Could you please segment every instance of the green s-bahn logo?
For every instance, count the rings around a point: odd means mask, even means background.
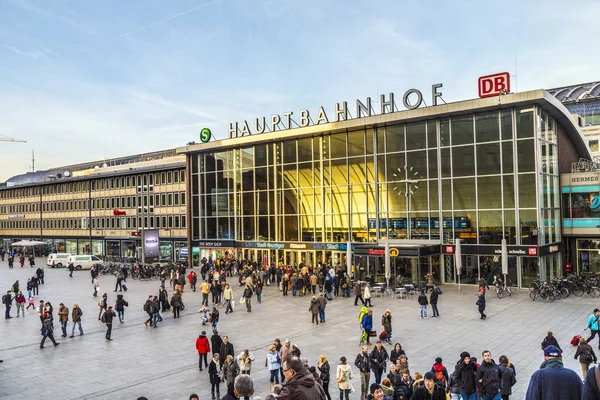
[[[211,136],[211,132],[209,128],[203,128],[200,133],[200,140],[202,143],[206,143],[210,141],[212,134]]]

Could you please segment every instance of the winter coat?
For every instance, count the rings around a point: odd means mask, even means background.
[[[369,286],[365,286],[363,295],[364,299],[370,299],[371,297],[370,288]]]
[[[221,345],[223,342],[220,336],[218,335],[213,334],[211,337],[211,345],[213,354],[217,353],[221,353],[220,352]]]
[[[586,343],[582,343],[577,346],[576,354],[575,352],[574,358],[577,359],[579,356],[579,362],[583,364],[585,364],[596,363],[597,359],[595,352],[593,350],[592,346]],[[585,350],[589,350],[589,351],[591,358],[587,358],[584,354]]]
[[[596,400],[600,399],[600,382],[597,382],[595,372],[598,366],[594,366],[589,369],[584,383],[582,400]]]
[[[278,360],[278,353],[276,352],[269,352],[267,355],[267,365],[269,370],[278,370],[281,368],[281,364]]]
[[[128,302],[124,300],[122,295],[118,295],[117,298],[115,306],[115,310],[123,312],[124,311],[126,306],[128,306]]]
[[[345,364],[343,365],[338,365],[336,373],[336,381],[339,389],[342,390],[349,390],[351,386],[350,381],[352,378],[352,373],[351,368],[349,365]],[[343,376],[345,377],[344,381],[340,382],[337,380]]]
[[[108,325],[112,324],[112,321],[113,319],[116,315],[114,311],[106,310],[103,315],[105,320],[105,323]]]
[[[322,382],[329,382],[330,380],[330,366],[328,362],[326,362],[319,366],[318,368],[320,372],[320,376],[319,377]]]
[[[382,324],[386,332],[391,332],[392,330],[391,318],[391,314],[389,315],[383,315],[382,318]]]
[[[460,362],[456,371],[456,378],[458,382],[460,387],[460,391],[469,394],[476,393],[476,378],[477,366],[472,362],[465,364],[464,362]]]
[[[447,383],[447,390],[452,394],[460,394],[460,383],[456,378],[456,371],[455,370],[450,376]]]
[[[247,372],[251,371],[252,363],[253,359],[254,361],[254,356],[250,352],[246,358],[242,358],[244,353],[241,353],[238,357],[238,361],[240,366],[240,370],[246,372]]]
[[[439,295],[436,290],[433,290],[430,295],[430,304],[437,304]]]
[[[205,354],[210,352],[210,345],[208,340],[206,336],[205,335],[201,335],[197,338],[196,343],[196,348],[199,354]]]
[[[390,362],[395,364],[401,355],[406,355],[404,350],[395,351],[397,350],[395,348],[391,351],[390,356]],[[386,330],[387,332],[387,329]]]
[[[61,309],[60,307],[58,312],[59,318],[59,322],[68,322],[69,318],[69,309],[66,307],[62,307]]]
[[[227,342],[227,344],[223,343],[221,345],[220,351],[219,355],[221,356],[219,358],[223,363],[227,356],[227,355],[231,355],[231,356],[235,357],[235,353],[233,344],[231,342]]]
[[[373,326],[372,319],[372,315],[366,314],[363,317],[362,324],[362,328],[366,330],[372,330]]]
[[[421,387],[415,390],[414,394],[412,395],[411,400],[446,400],[446,395],[445,390],[434,384],[434,392],[430,395],[426,387]]]
[[[180,295],[178,294],[172,295],[170,303],[173,308],[181,308],[183,305],[182,299]]]
[[[362,297],[362,289],[360,283],[357,282],[355,288],[355,295],[359,297]]]
[[[217,363],[213,358],[210,363],[208,368],[209,378],[211,384],[219,384],[220,382],[219,371],[219,367]]]
[[[382,346],[380,351],[378,351],[377,347],[373,348],[370,354],[371,362],[373,369],[385,370],[386,363],[389,359],[388,354],[386,349]]]
[[[310,305],[309,304],[309,309],[308,311],[312,312],[313,315],[318,315],[319,313],[319,303],[317,299],[312,299]]]
[[[78,307],[72,309],[72,320],[74,323],[80,321],[83,314],[82,310]]]
[[[587,324],[586,323],[586,328],[588,328],[592,330],[599,330],[599,324],[598,322],[600,318],[600,314],[598,318],[593,315],[595,314],[592,314],[589,318]]]
[[[515,371],[506,364],[500,364],[499,369],[501,376],[500,382],[501,392],[502,395],[512,395],[512,386],[514,386],[516,382]]]
[[[278,400],[321,400],[327,398],[321,385],[317,383],[313,376],[306,368],[303,368],[295,374],[290,380],[286,380],[279,395],[277,397]]]
[[[553,336],[546,336],[541,344],[541,346],[542,350],[548,346],[552,345],[555,346],[561,350],[562,353],[562,349],[558,343],[557,339]]]
[[[223,366],[223,375],[225,379],[226,379],[228,384],[230,384],[234,382],[235,378],[240,372],[240,368],[238,364],[234,358],[231,362],[225,362]]]
[[[421,305],[428,305],[428,301],[427,296],[423,293],[421,293],[418,298],[418,303]]]
[[[484,361],[477,370],[476,378],[477,386],[482,394],[494,395],[499,392],[500,386],[500,372],[498,366],[492,359],[490,363]]]
[[[323,295],[321,295],[317,297],[317,301],[319,302],[319,308],[323,310],[325,309],[327,304],[327,300],[325,296]]]
[[[539,369],[532,375],[526,395],[526,400],[565,400],[578,399],[582,398],[583,387],[581,377],[574,371],[564,367],[562,361],[557,358],[551,358],[542,363]],[[586,375],[589,379],[590,374]],[[589,371],[593,373],[593,369]]]

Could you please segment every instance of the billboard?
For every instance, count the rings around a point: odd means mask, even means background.
[[[143,230],[143,238],[142,240],[143,246],[142,252],[143,256],[142,263],[154,263],[159,261],[159,230]]]

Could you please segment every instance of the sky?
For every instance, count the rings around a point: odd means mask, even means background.
[[[392,92],[399,96],[412,87],[423,91],[426,103],[430,103],[431,84],[443,83],[443,99],[447,102],[477,98],[477,77],[507,70],[512,74],[512,91],[550,88],[600,80],[600,52],[592,50],[597,48],[597,17],[600,13],[600,1],[511,1],[285,0],[0,0],[0,135],[27,140],[27,143],[0,142],[0,182],[31,170],[31,155],[34,150],[36,171],[77,163],[178,147],[199,139],[200,130],[207,126],[218,140],[228,137],[228,123],[306,109],[316,114],[322,105],[331,116],[335,103],[345,101],[353,106],[355,100]]]

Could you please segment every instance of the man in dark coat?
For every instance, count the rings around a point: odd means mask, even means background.
[[[228,336],[223,336],[222,340],[223,340],[220,350],[219,354],[220,366],[222,369],[222,366],[226,359],[228,355],[235,357],[235,353],[233,344],[228,340]]]
[[[526,395],[526,400],[577,400],[582,399],[583,386],[581,380],[576,372],[563,366],[562,357],[562,352],[555,346],[549,346],[544,349],[544,360],[539,369],[532,375]]]
[[[219,354],[213,354],[213,358],[210,363],[208,368],[209,378],[211,385],[211,391],[212,399],[215,400],[215,388],[216,390],[216,395],[220,400],[220,382],[219,369],[220,371],[219,362]]]
[[[417,388],[411,398],[411,400],[446,400],[446,395],[445,390],[437,385],[436,384],[436,377],[433,372],[429,371],[424,376],[424,386]]]
[[[383,373],[386,367],[386,363],[390,360],[386,349],[382,345],[379,339],[370,354],[371,359],[372,369],[375,375],[375,383],[380,384]]]
[[[477,399],[476,386],[476,376],[477,368],[476,364],[471,361],[470,355],[467,351],[460,354],[461,359],[457,365],[455,376],[460,388],[461,397],[467,399],[472,400],[473,397]]]
[[[500,372],[498,366],[491,357],[491,353],[487,350],[482,352],[483,361],[477,370],[476,379],[477,386],[482,397],[482,399],[492,399],[500,393]]]
[[[322,386],[318,384],[314,377],[304,366],[301,360],[294,356],[287,356],[283,361],[283,369],[285,376],[285,380],[280,393],[277,397],[278,400],[323,400],[327,398]]]

